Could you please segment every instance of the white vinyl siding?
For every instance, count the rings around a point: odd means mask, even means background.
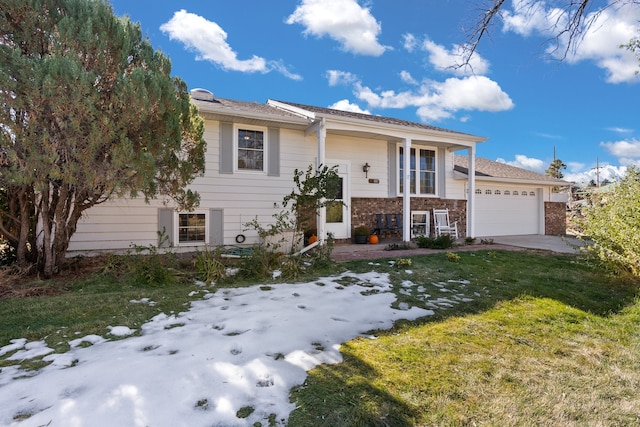
[[[245,235],[244,245],[258,243],[260,238],[255,230],[247,229],[246,224],[257,218],[260,224],[267,226],[275,221],[274,216],[283,210],[282,199],[294,189],[293,176],[295,169],[304,170],[310,165],[315,165],[318,153],[317,135],[313,133],[305,136],[304,129],[293,129],[268,125],[206,119],[203,138],[207,143],[204,175],[196,178],[188,187],[200,194],[200,205],[195,212],[203,212],[207,218],[206,242],[212,245],[236,245],[236,235]],[[181,245],[178,241],[178,219],[173,202],[169,198],[161,197],[147,205],[143,199],[119,199],[96,206],[85,212],[70,243],[69,251],[71,255],[86,251],[116,250],[123,251],[130,250],[132,244],[143,246],[159,245],[158,232],[165,229],[170,241],[165,243],[180,251],[194,250],[195,245]],[[340,159],[341,163],[349,165],[349,190],[351,198],[397,197],[397,142],[378,139],[361,138],[328,132],[326,140],[326,159]],[[265,132],[265,149],[263,171],[238,171],[236,167],[234,137],[236,129],[258,129]],[[436,151],[436,192],[438,196],[449,195],[449,183],[454,180],[449,170],[452,157],[445,149],[438,147]],[[362,168],[366,162],[371,166],[367,178]],[[434,149],[427,145],[420,146],[416,144],[413,148]]]

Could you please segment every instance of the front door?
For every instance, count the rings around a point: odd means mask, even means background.
[[[349,172],[349,163],[328,162],[329,166],[337,165],[339,179],[335,187],[335,202],[329,203],[326,207],[326,232],[332,234],[334,238],[341,239],[350,238],[350,228],[351,224],[350,215]]]

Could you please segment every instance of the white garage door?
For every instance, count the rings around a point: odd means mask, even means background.
[[[541,190],[533,188],[481,185],[476,185],[475,231],[476,237],[488,236],[540,234],[541,199]]]

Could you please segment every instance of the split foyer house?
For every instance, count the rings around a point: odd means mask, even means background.
[[[166,200],[155,200],[148,204],[140,199],[115,199],[86,211],[70,243],[70,253],[128,249],[132,245],[157,245],[160,230],[176,248],[187,250],[203,245],[230,245],[258,243],[257,233],[244,225],[255,218],[261,223],[268,224],[274,221],[273,215],[281,211],[283,197],[292,191],[294,170],[321,165],[336,166],[340,179],[339,198],[344,202],[342,207],[321,210],[316,222],[318,237],[322,240],[330,232],[337,241],[351,238],[354,228],[361,225],[376,229],[378,214],[392,214],[400,220],[397,236],[408,242],[417,230],[433,230],[432,209],[448,208],[451,221],[457,221],[459,235],[472,237],[532,234],[564,234],[566,201],[558,200],[552,188],[569,183],[543,175],[476,157],[476,145],[485,138],[409,121],[271,100],[264,104],[217,98],[204,89],[193,89],[192,98],[205,122],[206,168],[204,176],[196,178],[190,187],[201,195],[200,205],[194,212],[179,212]]]

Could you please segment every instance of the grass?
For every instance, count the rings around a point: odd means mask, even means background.
[[[311,371],[305,384],[291,391],[298,408],[290,415],[289,426],[462,426],[473,425],[530,426],[637,425],[640,421],[640,360],[637,356],[640,349],[640,304],[637,300],[637,283],[611,277],[572,256],[494,251],[459,253],[460,259],[452,264],[445,254],[412,257],[411,271],[381,263],[375,269],[388,269],[398,286],[399,301],[409,305],[430,307],[427,295],[439,293],[443,282],[453,279],[448,288],[460,298],[472,296],[473,300],[434,310],[435,315],[416,322],[402,322],[391,331],[379,332],[377,340],[357,339],[343,345],[344,362],[337,365],[321,366]],[[373,266],[361,261],[353,268],[367,270]]]
[[[90,334],[105,336],[108,332],[108,326],[125,326],[139,330],[140,326],[158,313],[175,313],[187,310],[190,301],[204,294],[202,289],[191,283],[187,282],[146,286],[135,285],[108,275],[95,274],[91,276],[69,284],[67,289],[52,296],[41,296],[29,298],[12,298],[0,301],[0,346],[7,345],[12,338],[25,338],[29,341],[45,340],[49,347],[61,352],[69,350],[68,341]],[[131,303],[142,299],[147,297],[151,303]],[[0,359],[0,368],[9,362]]]
[[[355,339],[343,345],[344,363],[320,366],[310,372],[306,382],[290,392],[297,409],[290,415],[289,426],[379,426],[554,425],[571,426],[594,425],[637,425],[640,421],[640,357],[640,306],[636,281],[610,276],[577,256],[534,252],[485,251],[457,252],[455,260],[446,252],[387,260],[349,262],[298,278],[313,281],[314,274],[327,275],[347,268],[355,272],[379,271],[388,273],[395,287],[397,308],[416,306],[433,311],[433,315],[414,322],[399,321],[391,331],[372,331],[379,339]],[[121,325],[136,329],[157,314],[184,311],[190,302],[205,295],[205,289],[194,284],[188,274],[189,266],[184,264],[177,279],[162,283],[133,280],[123,275],[103,273],[118,266],[110,263],[107,268],[73,281],[49,284],[55,295],[0,300],[0,347],[14,338],[43,339],[58,352],[67,351],[69,340],[89,334],[107,335],[109,325]],[[242,279],[222,286],[246,286],[253,282]],[[0,357],[0,368],[15,362],[6,360],[10,353]],[[44,364],[35,360],[22,367],[36,369]],[[130,303],[145,297],[156,304]],[[279,278],[261,282],[266,289]],[[207,406],[205,400],[195,406]]]

